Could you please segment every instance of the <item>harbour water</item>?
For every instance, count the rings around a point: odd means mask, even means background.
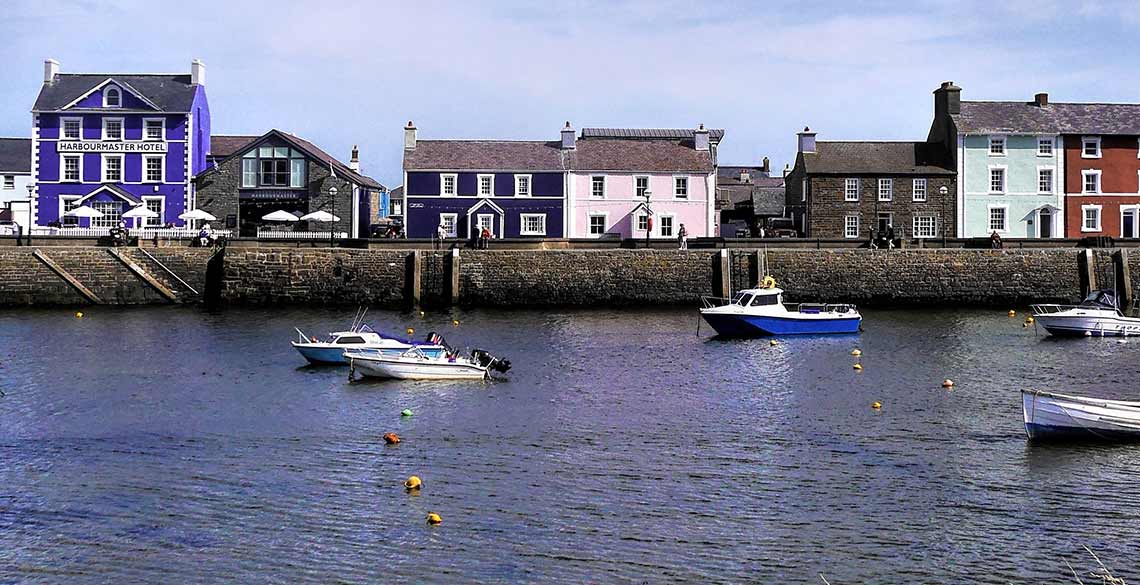
[[[1017,390],[1033,388],[1140,399],[1140,340],[1050,339],[997,311],[866,311],[862,335],[743,341],[714,340],[692,310],[531,310],[369,314],[379,330],[440,330],[454,344],[477,344],[514,361],[506,380],[489,383],[347,382],[346,368],[308,368],[287,343],[295,326],[321,333],[349,321],[352,310],[271,308],[210,313],[191,308],[88,309],[82,320],[66,309],[0,312],[0,582],[745,582],[830,583],[1074,583],[1065,563],[1092,568],[1082,545],[1092,547],[1120,578],[1140,580],[1140,446],[1046,446],[1026,444]],[[424,478],[421,494],[405,494],[401,481],[414,474]],[[380,435],[397,432],[403,443],[385,447]],[[855,346],[863,349],[861,372],[853,370]],[[444,521],[432,528],[423,521],[430,510]]]

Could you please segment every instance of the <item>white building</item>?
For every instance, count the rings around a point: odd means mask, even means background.
[[[29,224],[28,214],[30,197],[29,188],[32,184],[31,165],[31,138],[0,138],[0,218],[15,220],[26,231]]]

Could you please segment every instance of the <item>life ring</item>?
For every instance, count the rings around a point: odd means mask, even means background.
[[[774,288],[776,286],[776,282],[774,278],[770,276],[765,276],[761,283],[761,288],[768,289]]]

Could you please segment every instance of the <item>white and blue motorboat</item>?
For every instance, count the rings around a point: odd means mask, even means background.
[[[1125,316],[1120,309],[1116,293],[1111,290],[1093,290],[1080,305],[1037,304],[1032,306],[1035,322],[1045,328],[1047,332],[1055,336],[1074,336],[1119,337],[1140,335],[1140,318]]]
[[[1029,440],[1069,439],[1074,440],[1117,440],[1140,441],[1140,402],[1103,399],[1027,390],[1022,390],[1025,429]]]
[[[348,364],[348,359],[344,357],[345,351],[350,349],[373,350],[389,350],[404,351],[417,344],[411,341],[382,335],[372,330],[366,324],[347,331],[331,332],[324,340],[308,336],[298,328],[299,339],[290,343],[309,362],[316,365],[339,364]]]
[[[858,333],[861,323],[861,316],[856,307],[850,304],[785,304],[782,297],[783,291],[769,278],[765,278],[766,287],[739,291],[732,299],[701,298],[704,305],[700,310],[701,317],[720,335],[727,337],[748,337],[782,335],[819,334],[849,334]]]

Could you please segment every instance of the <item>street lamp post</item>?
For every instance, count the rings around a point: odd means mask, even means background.
[[[946,208],[948,189],[945,185],[939,187],[939,193],[941,198],[942,214],[942,229],[943,233],[942,242],[942,247],[946,248],[947,244],[946,227],[947,220],[946,213]]]
[[[645,207],[647,220],[646,231],[646,249],[650,249],[650,239],[652,219],[651,218],[651,211],[650,207],[651,191],[647,188],[644,193],[645,199]]]
[[[33,204],[35,187],[34,184],[28,184],[27,188],[29,196],[28,203],[28,209],[27,244],[28,248],[32,246],[33,211]]]
[[[337,188],[331,185],[328,191],[331,199],[332,214],[335,218],[335,210],[336,196],[338,192]],[[335,231],[337,222],[332,220],[330,227],[330,248],[335,247]]]

